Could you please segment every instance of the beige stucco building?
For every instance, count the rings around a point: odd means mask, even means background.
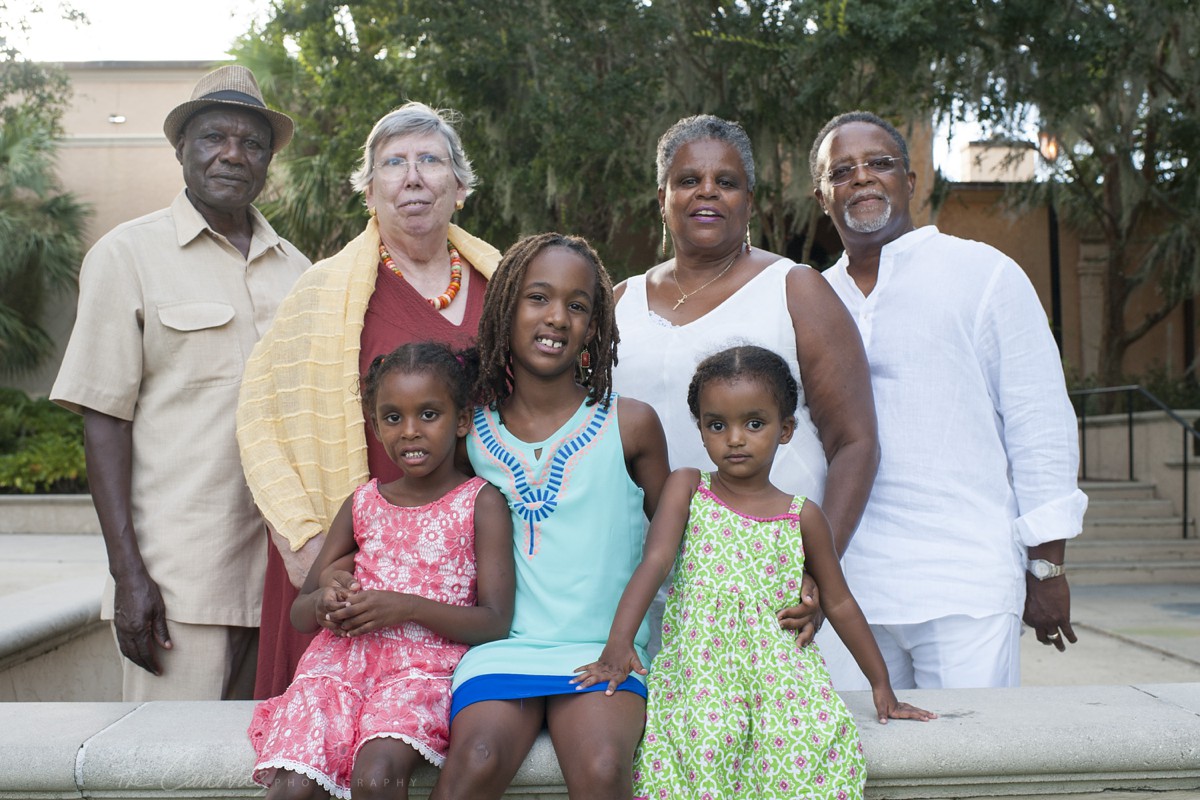
[[[168,205],[182,186],[181,170],[162,132],[162,121],[171,108],[188,97],[197,79],[215,65],[205,62],[89,62],[65,64],[74,88],[74,100],[63,121],[66,134],[59,155],[59,171],[63,185],[94,208],[87,235],[88,245],[119,223]],[[963,157],[969,180],[951,185],[936,211],[928,203],[934,177],[930,127],[918,125],[908,130],[914,168],[918,177],[914,216],[918,224],[935,223],[945,232],[986,242],[1007,253],[1028,272],[1046,309],[1048,323],[1052,316],[1051,221],[1047,208],[1018,213],[1004,210],[1001,201],[1005,182],[1032,178],[1036,154],[993,150],[976,142]],[[1081,245],[1078,237],[1060,225],[1058,274],[1063,355],[1067,365],[1076,375],[1092,373],[1097,362],[1101,315],[1103,252],[1096,244]],[[1180,374],[1194,356],[1195,325],[1189,322],[1190,303],[1176,310],[1129,351],[1126,372],[1136,375],[1155,365]],[[74,321],[74,297],[65,297],[46,324],[58,341],[64,344]],[[52,359],[44,369],[17,384],[34,394],[46,394],[57,371],[58,359]],[[1129,308],[1129,319],[1138,320],[1155,301],[1154,287],[1144,287]],[[832,228],[819,233],[818,240],[830,253],[841,250]]]
[[[86,62],[65,64],[73,89],[73,99],[62,120],[65,135],[58,152],[58,173],[62,187],[92,207],[85,243],[88,247],[115,225],[169,205],[183,185],[181,168],[161,129],[168,111],[189,97],[197,79],[214,67],[210,62]],[[47,394],[55,377],[65,344],[74,322],[76,298],[73,293],[62,298],[42,324],[60,345],[57,355],[40,370],[13,383],[33,394]]]

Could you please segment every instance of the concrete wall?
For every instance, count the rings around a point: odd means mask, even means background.
[[[1006,208],[1004,201],[1005,184],[992,183],[957,183],[949,185],[945,199],[932,220],[945,233],[989,243],[1014,259],[1030,277],[1046,311],[1047,320],[1051,319],[1050,258],[1050,228],[1047,208],[1016,210]],[[1105,249],[1101,243],[1083,241],[1059,222],[1059,242],[1064,364],[1082,376],[1096,371],[1103,316],[1103,276]],[[1186,339],[1196,340],[1196,331],[1187,329],[1182,308],[1176,308],[1141,340],[1130,347],[1125,357],[1126,374],[1137,375],[1159,367],[1177,376],[1187,367],[1184,356]],[[1152,281],[1135,291],[1125,313],[1131,327],[1159,304],[1161,298],[1156,285]]]
[[[1200,458],[1190,440],[1185,444],[1183,428],[1162,411],[1133,413],[1133,479],[1155,483],[1158,496],[1172,501],[1178,514],[1183,514],[1185,497],[1183,483],[1184,460],[1186,447],[1188,482],[1186,498],[1189,527],[1194,533],[1194,522],[1200,514]],[[1080,442],[1086,458],[1084,475],[1091,480],[1129,480],[1129,416],[1123,413],[1087,417],[1085,435]],[[1200,426],[1200,411],[1179,411],[1178,415],[1194,427]]]
[[[867,799],[983,798],[1128,800],[1150,794],[1157,800],[1193,800],[1200,795],[1200,683],[1127,686],[920,691],[903,693],[903,698],[941,713],[941,719],[927,723],[893,721],[884,727],[875,722],[869,692],[849,692],[844,696],[858,723],[868,763]],[[239,798],[259,794],[248,778],[254,759],[246,734],[253,703],[157,703],[140,705],[115,703],[0,704],[0,798]],[[548,737],[543,733],[505,797],[544,800],[567,798]],[[418,773],[411,797],[425,797],[436,773],[427,767]]]

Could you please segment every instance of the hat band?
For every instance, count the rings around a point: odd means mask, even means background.
[[[265,109],[266,107],[262,101],[251,95],[235,90],[223,90],[204,95],[197,99],[203,101],[221,101],[242,103]]]

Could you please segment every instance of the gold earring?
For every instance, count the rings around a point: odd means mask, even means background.
[[[377,211],[376,207],[372,206],[368,208],[369,216],[373,218],[377,217]]]
[[[746,241],[746,252],[750,253],[752,249],[751,238],[750,225],[751,224],[747,223],[746,236],[745,243]]]
[[[461,200],[460,200],[456,202],[456,210],[457,210],[461,211],[464,207],[465,203]]]

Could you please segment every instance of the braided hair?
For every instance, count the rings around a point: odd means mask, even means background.
[[[551,247],[565,247],[595,267],[596,283],[592,317],[596,324],[596,333],[587,346],[591,362],[590,373],[581,381],[588,388],[587,405],[598,403],[605,407],[609,404],[612,390],[612,368],[617,362],[618,333],[615,320],[615,303],[611,280],[598,255],[586,240],[580,237],[551,232],[525,237],[508,249],[487,286],[477,339],[479,358],[479,374],[476,391],[482,403],[498,404],[512,393],[511,348],[511,329],[521,288],[530,263],[543,251]]]
[[[439,377],[448,388],[456,410],[468,409],[475,404],[473,392],[479,367],[478,354],[473,350],[456,351],[444,343],[435,341],[425,341],[404,344],[387,354],[376,356],[359,382],[361,401],[367,416],[373,419],[377,394],[384,377],[394,371],[409,374],[427,374]]]
[[[774,352],[758,346],[745,345],[727,349],[706,357],[697,367],[688,389],[687,402],[691,414],[698,420],[700,416],[699,395],[705,384],[712,382],[732,382],[739,379],[749,379],[757,382],[773,394],[783,419],[794,416],[798,402],[798,386],[789,366],[783,358]]]

